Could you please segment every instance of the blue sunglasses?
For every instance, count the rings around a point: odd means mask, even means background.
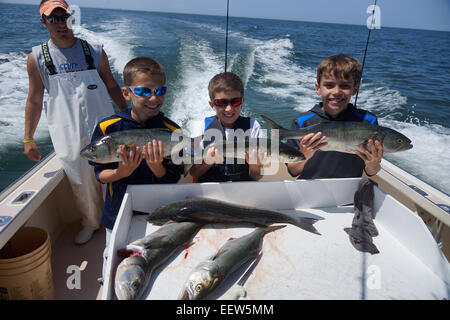
[[[153,92],[158,96],[163,96],[166,94],[167,88],[168,87],[162,86],[158,87],[154,89],[149,88],[145,87],[135,86],[130,86],[132,87],[127,87],[129,90],[133,92],[136,96],[145,97],[150,97]]]

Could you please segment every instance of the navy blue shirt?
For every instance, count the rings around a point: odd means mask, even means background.
[[[153,184],[174,183],[178,182],[183,172],[183,166],[171,164],[170,159],[164,159],[163,164],[167,171],[165,175],[159,179],[155,176],[146,163],[144,158],[141,163],[131,175],[114,182],[107,184],[105,203],[101,222],[107,229],[112,229],[118,214],[126,189],[129,184]],[[95,141],[113,132],[120,131],[138,129],[167,128],[174,130],[180,128],[177,124],[165,117],[162,111],[156,116],[147,120],[146,122],[140,123],[134,120],[131,116],[131,108],[117,113],[100,121],[95,128],[91,141]],[[100,172],[106,169],[114,169],[118,168],[118,162],[106,164],[100,164],[89,161],[94,167],[95,174],[98,181]]]
[[[361,177],[365,166],[364,162],[358,155],[335,151],[324,151],[318,150],[306,163],[303,170],[300,174],[297,179],[343,178],[356,177]],[[378,124],[376,116],[368,111],[356,108],[353,104],[349,104],[346,110],[344,111],[335,118],[330,117],[322,109],[322,103],[315,105],[312,109],[300,115],[292,122],[291,129],[296,129],[309,126],[320,123],[331,121],[343,121],[366,122],[373,124]],[[289,144],[299,149],[299,140],[287,140]]]

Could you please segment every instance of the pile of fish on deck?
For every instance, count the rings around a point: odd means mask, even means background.
[[[117,267],[115,279],[115,291],[118,299],[140,299],[148,285],[152,272],[166,261],[176,252],[189,244],[196,233],[203,225],[210,223],[236,223],[249,222],[258,225],[254,232],[240,238],[228,240],[212,259],[203,262],[191,273],[180,296],[181,299],[204,299],[209,295],[232,273],[247,262],[257,258],[260,250],[260,241],[266,233],[276,230],[284,226],[266,226],[272,223],[289,223],[310,232],[319,234],[312,224],[318,220],[310,218],[297,217],[293,214],[248,207],[244,207],[210,199],[197,198],[177,201],[154,211],[148,216],[148,221],[154,224],[165,224],[155,232],[139,240],[132,242],[118,253],[125,259]],[[328,144],[321,150],[354,153],[354,149],[362,151],[361,145],[369,148],[368,139],[379,140],[383,145],[384,154],[412,149],[411,140],[395,130],[381,126],[354,122],[328,122],[294,130],[287,130],[266,117],[262,116],[272,129],[279,129],[279,140],[300,139],[307,134],[315,132],[322,132]],[[132,145],[141,146],[154,139],[163,141],[165,157],[169,158],[181,151],[186,151],[191,157],[186,158],[190,164],[195,156],[191,151],[196,143],[196,138],[190,138],[180,134],[181,140],[173,141],[172,131],[163,129],[141,129],[113,133],[85,147],[81,152],[82,156],[94,162],[108,163],[121,161],[118,151],[120,144],[128,147]],[[270,156],[272,140],[263,138],[251,139],[246,138],[245,144],[225,141],[214,141],[214,147],[223,146],[223,157],[237,158],[242,157],[253,148]],[[372,253],[378,252],[371,242],[371,236],[377,235],[365,226],[361,229],[356,221],[347,231],[355,248],[361,251],[366,250]],[[285,163],[304,161],[304,157],[298,150],[278,140],[278,160]]]
[[[258,226],[252,233],[236,239],[229,239],[213,258],[198,265],[188,278],[179,299],[195,300],[207,298],[228,276],[249,261],[257,258],[261,247],[259,242],[266,233],[285,227],[285,225],[277,226],[266,226],[272,223],[290,223],[302,229],[316,234],[320,234],[313,225],[318,219],[300,217],[294,213],[285,213],[276,211],[243,206],[206,198],[193,198],[173,202],[151,212],[147,218],[148,222],[158,225],[164,224],[161,228],[143,238],[133,242],[120,251],[121,257],[128,256],[117,267],[115,278],[115,292],[118,299],[139,299],[147,287],[153,271],[167,260],[176,252],[189,244],[196,233],[203,225],[211,223],[253,223]]]

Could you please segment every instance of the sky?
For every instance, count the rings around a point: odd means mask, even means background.
[[[230,0],[230,16],[320,22],[364,25],[371,14],[366,12],[367,8],[374,3],[374,0],[248,0]],[[420,29],[450,31],[450,0],[377,0],[381,12],[380,26]],[[221,16],[226,15],[226,0],[95,0],[66,0],[70,4],[76,4],[81,7],[90,7],[167,12],[215,15]],[[0,0],[0,2],[16,3],[39,4],[40,0]]]

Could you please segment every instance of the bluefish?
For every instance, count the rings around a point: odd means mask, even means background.
[[[274,143],[271,139],[265,138],[252,138],[246,137],[242,139],[221,141],[216,141],[205,148],[205,154],[209,148],[214,147],[218,149],[220,155],[222,155],[227,158],[245,159],[245,153],[249,154],[253,150],[261,151],[261,157],[265,153],[274,160],[283,163],[301,162],[305,159],[304,155],[297,149],[285,143],[277,141],[278,145],[274,145]],[[271,154],[273,150],[277,154]]]
[[[176,136],[172,136],[174,132],[168,129],[160,128],[156,128],[152,129],[138,129],[112,132],[98,140],[91,143],[81,150],[80,155],[96,163],[106,163],[119,162],[122,160],[120,155],[118,152],[121,145],[128,147],[134,144],[137,146],[142,146],[147,145],[147,143],[154,140],[159,140],[163,142],[164,153],[164,157],[167,158],[171,157],[172,155],[181,151],[191,150],[194,145],[194,139],[185,136],[179,131],[176,132]]]
[[[325,122],[293,130],[289,130],[284,128],[265,116],[261,115],[271,128],[279,130],[279,136],[280,140],[291,139],[300,139],[307,134],[321,132],[326,138],[327,145],[321,148],[322,151],[337,151],[349,153],[354,153],[354,150],[362,151],[359,145],[362,144],[368,149],[368,140],[370,139],[379,141],[383,146],[383,153],[393,153],[408,150],[412,148],[411,140],[401,133],[393,129],[377,125],[360,122],[336,121]]]
[[[152,274],[157,267],[161,265],[179,249],[189,244],[195,234],[202,225],[194,222],[182,222],[180,223],[170,223],[163,226],[154,232],[141,239],[135,241],[126,246],[119,254],[124,254],[128,256],[119,265],[116,271],[115,280],[115,291],[116,295],[119,300],[135,300],[140,298],[147,287]]]
[[[274,226],[265,228],[259,227],[251,233],[236,239],[230,238],[212,258],[199,264],[190,275],[180,295],[180,300],[198,300],[207,298],[228,276],[238,269],[245,263],[257,257],[261,248],[261,240],[265,234],[279,229],[286,226]]]
[[[239,223],[248,222],[260,225],[266,225],[272,223],[289,223],[307,231],[321,235],[312,225],[319,220],[311,218],[301,217],[294,213],[288,212],[282,212],[271,210],[239,205],[217,200],[199,197],[181,200],[176,201],[162,207],[156,209],[149,214],[147,218],[148,222],[161,225],[170,220],[177,221],[191,221],[205,223]]]

